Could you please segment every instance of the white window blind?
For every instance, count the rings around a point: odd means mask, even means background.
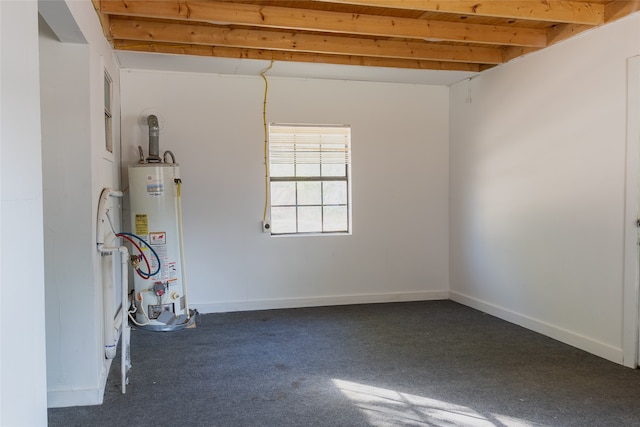
[[[270,190],[271,234],[329,233],[340,234],[350,233],[351,224],[350,181],[351,147],[351,130],[349,126],[292,125],[270,124],[269,129],[268,149]]]
[[[315,126],[293,125],[275,125],[271,124],[269,130],[269,157],[271,165],[293,165],[297,164],[330,165],[350,165],[350,126]],[[282,168],[287,171],[291,168]]]

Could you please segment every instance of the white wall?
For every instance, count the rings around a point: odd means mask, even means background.
[[[0,112],[0,351],[0,426],[41,426],[47,424],[46,401],[46,386],[44,294],[42,207],[42,190],[38,64],[38,11],[36,2],[19,2],[1,1],[0,6],[0,83],[1,89]]]
[[[103,37],[97,16],[90,1],[78,2],[45,2],[46,8],[57,7],[56,13],[42,13],[48,23],[42,25],[40,37],[40,61],[43,163],[42,167],[44,183],[45,266],[47,338],[47,375],[48,403],[50,407],[98,404],[102,401],[110,361],[105,359],[103,332],[103,286],[116,277],[111,257],[100,257],[96,249],[96,227],[97,203],[103,187],[119,188],[119,146],[118,71],[109,46]],[[114,81],[114,131],[116,151],[112,154],[106,151],[104,131],[103,82],[105,67]],[[61,43],[56,37],[69,28],[69,21],[76,23],[81,43]],[[115,222],[119,220],[118,209],[116,205],[111,213]],[[54,27],[55,35],[47,25]]]
[[[640,53],[640,14],[629,17],[489,71],[476,78],[455,85],[451,90],[451,290],[452,298],[528,327],[617,362],[623,362],[623,281],[627,95],[627,59]]]
[[[183,183],[183,207],[189,295],[192,305],[202,312],[349,303],[444,298],[448,297],[448,87],[441,87],[302,79],[273,78],[269,81],[268,122],[348,124],[352,126],[353,180],[353,236],[271,237],[261,232],[264,197],[263,123],[262,114],[264,83],[260,77],[236,77],[189,73],[176,73],[127,70],[121,71],[123,166],[138,161],[137,145],[148,151],[147,127],[140,124],[150,112],[158,115],[161,122],[160,149],[173,151],[181,168]]]

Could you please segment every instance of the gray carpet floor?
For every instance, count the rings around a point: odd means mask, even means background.
[[[102,405],[96,406],[49,409],[49,426],[284,426],[640,426],[640,372],[607,361],[551,339],[450,301],[358,305],[212,314],[200,315],[196,328],[175,332],[132,331],[131,339],[133,367],[126,395],[120,394],[119,361],[114,361]]]

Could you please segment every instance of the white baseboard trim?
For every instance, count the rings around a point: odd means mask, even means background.
[[[68,389],[48,390],[47,395],[47,408],[56,408],[78,406],[84,406],[99,405],[103,403],[105,390],[112,359],[105,359],[103,368],[97,388],[85,389]]]
[[[546,322],[507,309],[454,291],[449,291],[450,299],[454,301],[531,330],[587,352],[619,364],[623,364],[623,349],[606,344],[580,334]]]
[[[78,406],[83,406],[98,405],[102,404],[104,395],[104,387],[97,387],[99,388],[85,389],[63,390],[49,390],[47,394],[47,404],[48,408],[56,408]]]
[[[428,300],[441,300],[449,298],[449,292],[445,290],[439,291],[405,292],[393,293],[345,295],[305,298],[293,298],[262,300],[236,301],[216,303],[191,304],[189,308],[196,309],[203,314],[212,313],[242,311],[308,307],[342,305],[357,304],[401,302],[419,301]]]

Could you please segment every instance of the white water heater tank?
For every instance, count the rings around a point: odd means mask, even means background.
[[[180,226],[179,222],[180,196],[180,180],[179,165],[174,163],[145,163],[133,165],[128,168],[131,221],[131,227],[134,234],[144,240],[149,245],[139,244],[150,265],[148,271],[145,261],[140,262],[140,270],[153,275],[147,278],[134,274],[134,299],[136,306],[135,321],[142,325],[166,325],[166,319],[188,315],[185,288],[183,283]]]

